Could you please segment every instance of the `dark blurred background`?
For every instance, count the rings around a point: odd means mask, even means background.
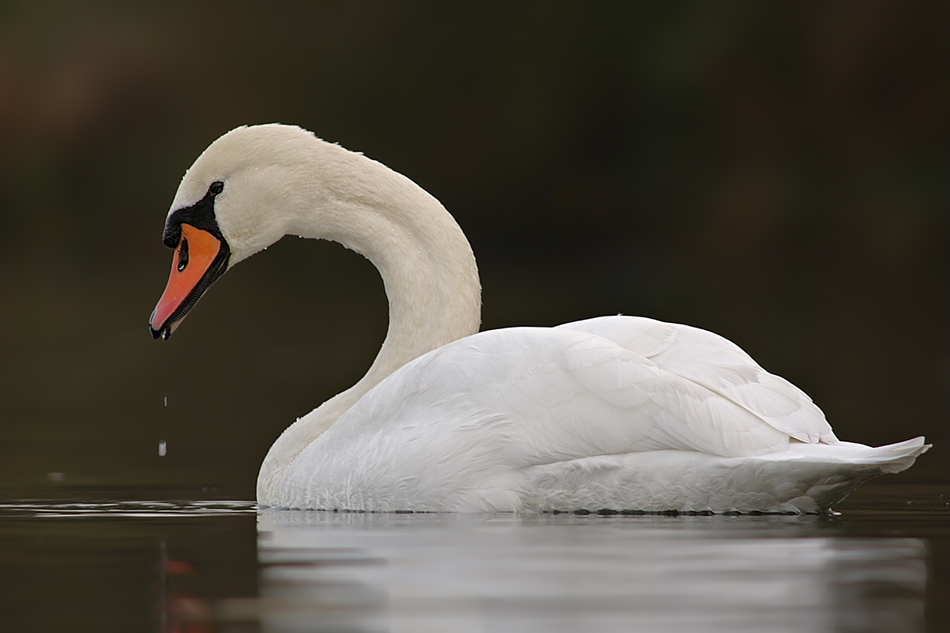
[[[948,220],[950,208],[950,13],[947,1],[835,2],[629,2],[601,3],[279,2],[1,2],[0,10],[0,487],[7,498],[106,486],[176,486],[252,498],[257,469],[268,447],[287,424],[360,378],[380,345],[386,326],[386,301],[372,265],[336,245],[289,238],[224,276],[169,343],[153,342],[145,325],[167,277],[171,253],[160,242],[164,218],[182,173],[212,140],[238,124],[292,122],[405,173],[442,201],[468,233],[479,262],[484,289],[484,328],[552,324],[602,314],[637,314],[704,327],[736,341],[763,365],[811,393],[842,439],[878,445],[926,434],[936,447],[894,482],[947,482],[950,381]]]

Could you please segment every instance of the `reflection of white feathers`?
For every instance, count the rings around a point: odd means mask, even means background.
[[[262,613],[268,631],[307,630],[304,624],[319,620],[328,628],[348,630],[431,631],[605,631],[733,633],[737,631],[783,633],[828,633],[842,630],[923,632],[929,554],[926,542],[915,538],[842,538],[817,529],[819,518],[772,516],[740,521],[727,517],[669,518],[665,517],[481,516],[353,514],[264,510],[259,516]]]
[[[485,511],[601,509],[659,511],[817,511],[837,502],[862,482],[878,474],[902,470],[927,448],[922,438],[878,449],[838,442],[817,406],[800,389],[762,369],[736,345],[711,332],[634,317],[604,317],[551,328],[515,328],[478,333],[479,284],[471,249],[457,224],[438,202],[406,178],[369,159],[324,142],[298,128],[274,125],[235,129],[211,145],[184,177],[171,211],[201,199],[212,181],[225,182],[215,204],[216,220],[230,248],[232,265],[288,234],[336,240],[368,257],[380,270],[390,301],[390,332],[375,362],[363,380],[292,425],[273,446],[261,469],[257,495],[261,504],[287,507],[370,510]]]

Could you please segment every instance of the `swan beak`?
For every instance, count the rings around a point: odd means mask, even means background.
[[[154,338],[168,339],[191,309],[210,286],[226,270],[229,257],[229,250],[225,242],[207,231],[182,223],[181,228],[181,236],[173,258],[170,275],[165,289],[150,318],[150,330]]]

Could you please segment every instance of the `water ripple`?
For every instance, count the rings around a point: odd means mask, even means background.
[[[213,516],[256,513],[257,507],[256,502],[240,500],[221,500],[203,501],[199,500],[177,501],[125,501],[68,502],[17,502],[0,504],[0,516],[55,517],[116,517],[153,518],[187,516]]]

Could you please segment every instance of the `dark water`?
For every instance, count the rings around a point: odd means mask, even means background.
[[[0,504],[0,630],[9,631],[656,631],[943,631],[948,621],[950,490],[945,486],[876,486],[866,486],[839,507],[839,516],[717,516],[711,517],[530,515],[522,516],[359,514],[257,510],[250,501],[130,501],[130,490],[100,491],[112,501],[25,501]]]

